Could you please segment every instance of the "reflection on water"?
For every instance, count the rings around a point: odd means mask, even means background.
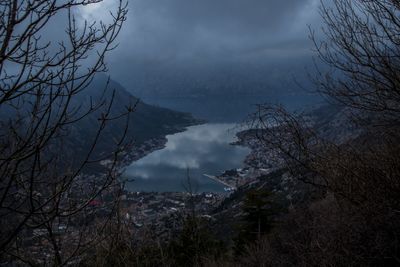
[[[248,148],[230,145],[236,138],[235,134],[237,130],[234,124],[206,124],[202,125],[189,127],[185,132],[167,136],[168,141],[165,148],[154,152],[136,162],[132,163],[126,170],[124,176],[129,179],[134,179],[134,182],[128,184],[128,189],[134,191],[185,191],[184,187],[187,179],[187,170],[189,170],[192,185],[198,192],[207,191],[223,191],[222,185],[202,175],[204,174],[217,175],[226,170],[240,167],[244,159],[249,152]]]

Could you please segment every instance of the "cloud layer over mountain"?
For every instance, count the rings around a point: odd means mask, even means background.
[[[254,58],[266,60],[274,58],[303,55],[309,52],[310,43],[307,38],[307,24],[318,25],[317,1],[313,0],[248,0],[195,0],[191,1],[183,0],[134,0],[129,2],[129,15],[119,39],[120,46],[114,54],[112,59],[113,67],[124,69],[126,64],[134,64],[138,62],[150,64],[161,64],[176,61],[192,60],[211,61],[225,60],[226,58],[242,60],[250,60]],[[104,18],[109,9],[113,9],[116,1],[106,0],[82,11],[83,17],[87,19],[96,18]]]

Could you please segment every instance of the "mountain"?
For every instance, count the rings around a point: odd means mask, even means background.
[[[68,120],[73,120],[74,122],[61,127],[50,140],[45,154],[49,157],[62,154],[62,160],[67,165],[73,162],[80,162],[91,148],[93,141],[97,140],[96,144],[92,158],[100,158],[110,157],[121,137],[125,135],[124,144],[134,145],[127,150],[134,149],[144,145],[148,145],[148,141],[156,139],[159,147],[167,135],[182,131],[188,126],[201,122],[193,118],[191,114],[179,112],[164,108],[148,105],[132,95],[116,81],[110,80],[104,75],[97,75],[87,87],[72,97],[69,105]],[[17,130],[20,137],[29,136],[29,128],[32,118],[32,111],[36,102],[33,95],[25,95],[23,101],[18,99],[9,105],[1,105],[0,110],[0,134],[9,135],[12,130],[7,121],[11,121],[18,126]],[[50,122],[58,117],[65,104],[66,98],[58,98],[53,104]],[[96,140],[96,136],[102,123],[102,119],[107,112],[107,108],[111,102],[107,123]],[[134,106],[134,111],[129,117],[120,115],[126,113],[129,106]],[[153,144],[145,150],[154,149]],[[41,102],[47,102],[44,97]],[[39,126],[44,128],[44,122]]]
[[[226,61],[213,64],[204,64],[197,62],[175,62],[175,64],[166,64],[152,65],[144,64],[132,67],[129,77],[124,77],[124,85],[129,85],[126,89],[150,104],[158,105],[180,111],[193,113],[196,117],[215,122],[235,122],[242,121],[249,114],[256,110],[255,104],[270,103],[281,103],[293,110],[308,105],[313,105],[321,100],[318,94],[312,93],[314,84],[309,80],[298,74],[306,71],[300,62],[291,62],[289,66],[279,62],[272,63],[254,62],[244,64],[226,59]]]
[[[59,120],[64,108],[68,97],[58,97],[49,105],[48,95],[43,95],[38,102],[35,94],[27,94],[5,104],[0,105],[0,134],[3,138],[0,145],[6,153],[14,153],[20,151],[11,146],[16,140],[21,141],[17,144],[29,149],[23,140],[27,140],[29,146],[35,147],[45,141],[45,145],[41,150],[42,159],[56,159],[52,164],[55,168],[63,170],[80,166],[84,159],[93,162],[86,170],[91,173],[97,172],[103,169],[100,164],[102,160],[111,159],[114,153],[120,144],[124,145],[121,155],[122,164],[129,163],[128,160],[135,160],[156,149],[162,147],[166,140],[166,135],[173,134],[182,131],[188,126],[200,123],[200,121],[193,118],[191,114],[179,112],[164,108],[148,105],[132,95],[116,81],[110,80],[104,75],[97,75],[87,87],[71,97],[66,117],[67,120],[73,123],[65,124],[53,131],[54,124]],[[107,122],[103,128],[102,121],[110,103],[112,104],[107,117]],[[126,113],[129,106],[134,106],[134,110],[129,117],[120,115]],[[124,135],[123,143],[119,142]],[[101,134],[97,135],[101,127]],[[38,110],[38,105],[43,105]],[[87,158],[90,151],[90,158]],[[40,119],[42,115],[45,119]],[[51,137],[47,139],[51,132]]]
[[[96,154],[103,154],[108,153],[115,149],[115,145],[124,133],[127,123],[126,142],[132,142],[137,146],[151,139],[163,138],[167,135],[182,131],[188,126],[199,123],[199,120],[194,119],[191,114],[187,113],[178,112],[168,109],[150,105],[142,102],[137,98],[132,95],[116,81],[110,80],[107,87],[107,77],[103,75],[98,75],[90,84],[87,88],[77,95],[74,100],[73,107],[79,107],[82,112],[89,109],[91,105],[95,105],[106,101],[106,104],[83,119],[72,125],[69,131],[68,141],[71,147],[77,148],[83,152],[89,148],[99,128],[100,118],[113,98],[113,102],[110,111],[110,117],[117,117],[121,114],[126,113],[128,106],[135,106],[135,110],[131,115],[128,121],[126,116],[109,121],[103,131],[96,148]]]

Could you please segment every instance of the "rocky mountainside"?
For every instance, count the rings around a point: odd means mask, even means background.
[[[350,120],[351,115],[354,115],[354,110],[352,114],[352,112],[349,108],[345,108],[341,106],[330,104],[325,104],[318,107],[314,107],[314,108],[307,111],[305,117],[311,122],[311,126],[316,130],[320,137],[324,138],[338,144],[343,144],[351,140],[355,139],[363,133],[356,127],[354,123]]]

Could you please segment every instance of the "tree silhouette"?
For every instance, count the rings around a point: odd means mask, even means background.
[[[242,209],[243,214],[241,220],[238,230],[238,235],[235,240],[235,253],[238,255],[242,255],[245,251],[246,246],[261,239],[261,237],[270,232],[273,225],[273,220],[272,216],[276,214],[276,208],[274,208],[270,199],[272,195],[268,192],[260,189],[261,190],[253,190],[246,193],[245,199],[243,204]]]
[[[122,1],[116,1],[117,9],[110,15],[111,23],[85,21],[83,24],[74,17],[79,8],[101,2],[85,0],[47,1],[10,0],[0,2],[0,223],[0,260],[2,264],[16,262],[32,265],[45,264],[63,265],[73,262],[77,263],[94,241],[101,236],[103,227],[114,214],[118,202],[110,203],[101,208],[109,215],[101,217],[97,212],[103,203],[101,199],[104,194],[111,195],[117,200],[121,188],[116,178],[116,168],[120,152],[123,148],[125,136],[122,131],[119,140],[115,140],[115,150],[100,159],[94,151],[109,121],[129,116],[134,109],[134,105],[127,107],[123,114],[111,114],[115,93],[103,94],[102,99],[90,100],[88,105],[80,105],[77,99],[87,88],[96,74],[107,70],[105,60],[106,54],[115,48],[115,42],[127,14],[126,4]],[[67,136],[72,127],[90,116],[97,116],[98,122],[89,146],[79,155],[75,155],[71,160]],[[111,159],[103,174],[94,178],[86,177],[83,172],[85,167],[104,158]],[[52,39],[48,34],[48,28],[57,18],[62,18],[66,23],[65,29],[59,29],[59,33],[64,33],[60,40],[45,41]],[[95,226],[89,218],[98,222]],[[106,90],[106,85],[98,90]]]
[[[324,24],[322,28],[323,36],[319,42],[315,32],[311,30],[311,35],[319,61],[315,81],[319,91],[327,100],[339,106],[339,112],[333,114],[337,121],[342,121],[341,127],[352,126],[355,130],[348,139],[336,140],[324,135],[318,124],[309,119],[315,114],[290,113],[280,106],[260,105],[251,122],[257,137],[263,145],[274,151],[282,164],[289,169],[292,177],[321,189],[326,199],[318,204],[337,213],[331,214],[320,208],[317,213],[314,206],[297,208],[296,212],[301,215],[302,224],[298,224],[296,219],[290,219],[296,230],[286,229],[289,234],[281,233],[282,237],[278,242],[282,247],[276,250],[293,252],[292,259],[306,265],[313,265],[317,263],[323,265],[385,265],[398,264],[400,227],[399,223],[400,163],[398,155],[400,151],[399,141],[400,101],[399,95],[400,17],[400,3],[396,0],[374,1],[348,0],[334,0],[329,2],[323,1],[320,9]],[[324,221],[328,223],[326,229],[320,229],[317,222]],[[307,219],[304,214],[312,214]],[[333,131],[332,135],[341,135]]]

